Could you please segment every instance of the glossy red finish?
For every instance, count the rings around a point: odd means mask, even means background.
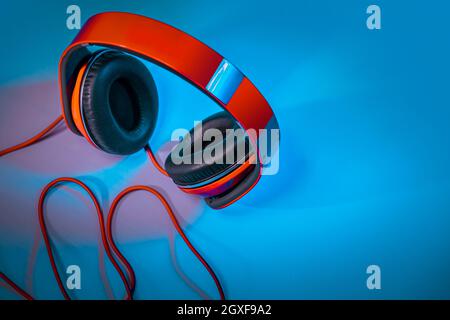
[[[89,136],[85,129],[81,113],[80,104],[80,93],[82,82],[83,77],[86,70],[87,64],[85,64],[81,67],[77,76],[71,100],[71,115],[74,122],[77,128],[85,139],[93,146],[95,147],[94,143]]]

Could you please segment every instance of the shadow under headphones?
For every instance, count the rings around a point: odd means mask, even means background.
[[[224,161],[196,164],[174,164],[170,156],[165,161],[165,169],[176,185],[185,192],[203,196],[210,207],[217,209],[225,207],[238,200],[256,185],[262,173],[262,157],[257,141],[260,129],[279,129],[277,120],[269,104],[255,86],[234,66],[211,48],[186,33],[164,23],[139,15],[116,12],[97,14],[88,20],[73,41],[61,56],[59,67],[59,80],[64,120],[71,131],[86,138],[92,145],[108,153],[123,155],[132,154],[146,146],[154,130],[158,112],[158,95],[154,80],[148,69],[137,57],[143,58],[167,69],[191,83],[220,105],[225,110],[209,117],[202,122],[203,131],[214,127],[224,133],[228,129],[253,129],[256,134],[247,136],[245,143],[253,147],[246,149],[246,160],[257,156],[257,161],[247,161],[228,164]],[[217,156],[225,158],[227,153],[236,151],[236,145]],[[191,144],[197,139],[191,131]],[[92,52],[93,47],[103,48]]]

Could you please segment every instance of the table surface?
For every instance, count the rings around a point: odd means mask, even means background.
[[[370,31],[366,28],[365,2],[308,1],[276,2],[253,1],[199,2],[168,1],[143,4],[112,1],[94,4],[79,0],[83,22],[94,13],[116,10],[138,13],[164,21],[188,32],[214,48],[244,72],[258,87],[273,107],[281,127],[280,169],[277,175],[264,177],[254,190],[237,203],[221,211],[210,210],[200,199],[182,193],[150,164],[143,151],[127,157],[111,156],[93,148],[85,141],[61,126],[49,137],[38,144],[0,159],[0,269],[38,298],[61,298],[38,230],[36,209],[39,192],[47,182],[59,176],[78,177],[92,187],[104,207],[127,185],[144,184],[156,187],[167,196],[191,239],[219,274],[228,297],[237,299],[374,298],[450,298],[450,168],[450,110],[448,82],[450,48],[446,15],[450,6],[432,1],[403,4],[377,0],[382,9],[382,30]],[[77,33],[65,27],[66,3],[32,6],[31,0],[6,3],[0,19],[2,40],[8,44],[8,50],[2,50],[0,81],[0,149],[22,141],[44,127],[60,114],[57,69],[59,55]],[[138,280],[136,298],[184,298],[217,297],[212,281],[173,230],[167,215],[157,200],[143,193],[130,195],[120,207],[114,230],[121,248],[134,267]],[[47,218],[61,272],[69,265],[76,264],[82,268],[82,290],[70,294],[78,298],[122,297],[123,291],[118,277],[98,246],[98,226],[92,206],[79,188],[66,185],[50,195],[47,202]],[[173,128],[192,128],[193,123],[219,110],[208,98],[174,75],[148,64],[156,80],[160,102],[158,124],[150,143],[164,160]],[[366,267],[373,264],[380,265],[382,272],[382,290],[369,291],[366,286]],[[14,294],[0,286],[0,298],[15,298]]]

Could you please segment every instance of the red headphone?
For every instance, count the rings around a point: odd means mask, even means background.
[[[261,176],[263,162],[266,156],[261,150],[258,143],[261,129],[279,129],[277,121],[268,103],[252,83],[233,65],[206,45],[185,33],[168,25],[143,16],[114,12],[98,14],[89,19],[69,47],[64,52],[59,63],[59,79],[64,120],[71,131],[86,138],[94,146],[108,153],[126,155],[145,148],[150,158],[160,171],[169,176],[185,192],[204,196],[208,205],[216,209],[225,207],[238,200],[255,186]],[[229,129],[243,129],[251,132],[243,141],[246,147],[245,158],[237,159],[233,164],[225,161],[232,152],[234,156],[239,145],[234,143],[221,153],[215,154],[212,162],[175,164],[171,156],[167,157],[164,170],[156,161],[148,143],[155,126],[158,110],[158,98],[155,83],[150,73],[143,63],[133,55],[152,61],[177,74],[201,90],[222,107],[225,111],[214,114],[203,121],[202,130],[217,129],[223,134]],[[96,207],[104,249],[123,281],[127,299],[132,299],[136,282],[134,272],[130,264],[120,252],[113,239],[112,224],[117,205],[127,194],[139,190],[150,192],[160,200],[166,209],[174,226],[187,245],[213,278],[221,298],[226,298],[219,280],[213,270],[187,238],[168,202],[156,189],[146,186],[134,186],[126,188],[114,200],[109,210],[106,226],[103,219],[103,212],[97,199],[88,186],[78,179],[63,177],[49,182],[40,194],[38,209],[40,226],[55,278],[64,297],[70,299],[58,272],[45,222],[44,201],[49,191],[60,183],[67,182],[78,184],[87,192]],[[54,128],[62,120],[61,115],[40,133],[22,143],[0,151],[0,157],[34,144]],[[25,299],[33,298],[0,271],[0,277]],[[199,137],[191,131],[191,147],[197,145]],[[222,143],[228,147],[226,135]],[[202,151],[207,147],[201,141]],[[122,270],[119,263],[125,268],[126,276]]]
[[[174,164],[169,155],[165,162],[165,170],[179,188],[188,193],[204,196],[208,205],[216,209],[225,207],[238,200],[255,186],[261,176],[262,168],[261,162],[262,156],[258,147],[259,129],[278,129],[278,123],[267,101],[245,75],[215,51],[195,38],[167,24],[143,16],[127,13],[111,12],[95,15],[89,19],[62,55],[59,66],[59,79],[64,120],[71,131],[86,138],[95,147],[112,154],[131,154],[146,146],[154,130],[158,112],[158,97],[154,80],[146,67],[136,56],[149,60],[180,76],[205,93],[225,110],[209,117],[202,122],[203,129],[214,128],[224,132],[228,129],[252,129],[255,134],[247,136],[247,142],[256,152],[247,150],[244,162],[227,163]],[[227,152],[236,152],[231,148],[220,155],[225,158]]]

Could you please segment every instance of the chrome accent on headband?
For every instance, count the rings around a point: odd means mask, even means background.
[[[225,59],[223,59],[208,83],[205,89],[208,91],[222,102],[222,103],[227,104],[239,86],[245,76],[235,67],[229,62]]]

